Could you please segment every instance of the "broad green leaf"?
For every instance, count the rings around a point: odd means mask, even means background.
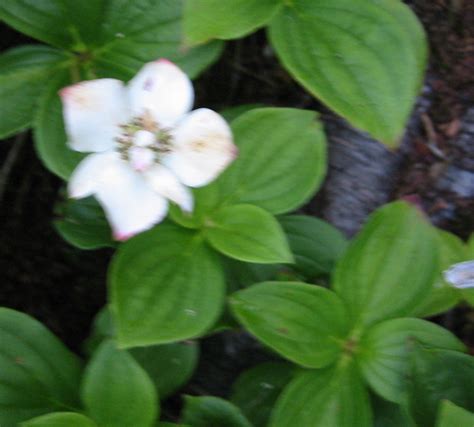
[[[199,353],[199,346],[197,342],[186,341],[186,342],[132,348],[129,352],[140,365],[147,373],[157,389],[160,398],[163,399],[172,394],[189,380],[195,369],[198,361]],[[89,354],[94,351],[102,341],[108,338],[115,338],[116,333],[113,319],[107,306],[106,306],[95,316],[92,333],[88,338],[86,344],[86,350]]]
[[[195,342],[183,342],[152,346],[142,347],[138,347],[130,350],[131,354],[134,358],[148,374],[157,389],[161,399],[165,398],[171,395],[188,381],[194,372],[197,364],[199,353],[199,345]]]
[[[349,332],[346,309],[336,294],[324,288],[313,285],[293,282],[264,282],[238,292],[231,297],[231,306],[237,318],[249,332],[253,334],[261,341],[288,359],[305,367],[318,368],[328,365],[336,360],[342,354],[344,342]]]
[[[252,104],[243,104],[226,108],[219,112],[226,121],[231,122],[243,114],[255,109],[259,108],[263,108],[266,106],[263,104],[256,103]]]
[[[62,0],[3,0],[0,4],[0,19],[17,30],[37,39],[57,47],[80,51],[85,51],[85,43],[97,39],[102,9],[107,1],[103,0],[86,1]]]
[[[379,395],[388,400],[398,403],[402,402],[406,388],[405,379],[409,371],[409,357],[411,348],[410,344],[415,341],[432,348],[465,351],[465,346],[453,335],[447,330],[435,324],[420,319],[402,318],[381,322],[370,328],[362,338],[359,344],[359,350],[356,357],[366,381]]]
[[[0,55],[0,138],[5,138],[29,127],[32,123],[38,99],[44,91],[49,79],[59,70],[67,65],[69,58],[66,54],[54,49],[43,46],[26,45],[12,49]]]
[[[374,427],[417,427],[405,406],[386,401],[376,396],[372,396],[372,404],[374,420]]]
[[[304,274],[309,279],[315,278],[321,275],[329,275],[332,271],[336,262],[341,256],[347,246],[347,241],[342,234],[335,228],[324,221],[313,217],[300,215],[290,215],[280,217],[279,221],[283,228],[287,236],[291,250],[295,257],[296,268]]]
[[[63,238],[69,243],[81,249],[95,249],[103,247],[113,247],[116,245],[112,238],[111,229],[105,217],[102,209],[93,197],[79,200],[69,200],[60,202],[55,208],[55,212],[58,217],[53,223],[54,227]]]
[[[185,404],[183,412],[183,423],[191,425],[193,427],[253,427],[237,407],[221,398],[210,396],[197,397],[191,396],[185,396]]]
[[[228,203],[245,203],[257,205],[275,214],[283,213],[296,209],[310,198],[320,185],[326,170],[326,148],[325,137],[315,112],[294,109],[272,108],[264,108],[250,111],[240,116],[231,123],[235,141],[239,149],[239,156],[217,181],[220,188],[222,200]]]
[[[186,71],[191,77],[195,77],[218,58],[222,50],[222,42],[215,42],[192,49],[183,46],[182,23],[183,0],[107,0],[101,20],[100,47],[94,50],[91,66],[93,71],[100,77],[113,77],[125,80],[129,79],[142,67],[143,63],[155,60],[161,57],[174,61]]]
[[[157,396],[153,383],[145,372],[128,352],[117,349],[111,339],[102,343],[87,366],[85,372],[81,392],[87,412],[101,427],[151,427],[158,415]]]
[[[439,264],[440,270],[438,274],[438,279],[434,281],[433,286],[430,292],[419,307],[418,306],[412,315],[419,317],[429,317],[444,312],[448,310],[458,303],[462,296],[461,292],[445,281],[443,277],[443,271],[447,269],[452,265],[465,260],[466,254],[465,246],[462,240],[452,234],[442,230],[437,230],[436,236],[439,249],[440,264]]]
[[[293,259],[285,235],[278,222],[270,213],[256,206],[250,205],[230,205],[222,208],[208,219],[205,235],[210,244],[220,252],[230,257],[243,261],[261,263],[291,263]]]
[[[25,314],[6,308],[0,308],[0,426],[5,427],[15,427],[21,422],[37,416],[65,408],[73,408],[78,406],[78,392],[82,368],[79,359],[69,351],[65,347],[54,335],[39,322]]]
[[[68,85],[70,80],[68,72],[64,71],[54,76],[46,88],[40,100],[34,123],[34,139],[36,151],[46,168],[61,178],[67,180],[77,165],[86,155],[73,151],[68,148],[62,115],[62,105],[58,93],[59,89]]]
[[[288,363],[278,362],[266,362],[249,369],[239,376],[232,388],[231,402],[241,409],[243,413],[254,427],[266,427],[272,410],[277,399],[283,389],[291,379],[293,375],[294,367]]]
[[[230,258],[223,258],[223,261],[226,274],[226,281],[230,291],[236,291],[250,286],[259,282],[276,280],[281,271],[286,271],[289,267],[278,264],[261,264],[241,262]]]
[[[447,400],[444,400],[441,404],[439,414],[437,420],[436,427],[474,427],[474,413],[468,411],[458,406]]]
[[[368,394],[358,373],[354,366],[350,362],[341,366],[328,368],[321,370],[315,370],[307,371],[297,376],[286,388],[278,400],[272,416],[271,427],[372,427],[372,414]]]
[[[293,0],[287,2],[270,24],[269,31],[270,40],[283,64],[297,81],[336,112],[358,127],[369,132],[377,139],[392,147],[397,146],[421,85],[427,59],[427,42],[422,26],[408,6],[397,0]]]
[[[404,202],[393,202],[383,207],[370,216],[368,221],[362,230],[354,239],[336,267],[333,285],[335,290],[346,303],[354,321],[361,326],[385,319],[409,315],[420,303],[431,287],[438,272],[438,254],[434,231],[418,209]]]
[[[439,409],[441,401],[446,399],[470,411],[474,411],[474,357],[460,352],[445,350],[426,349],[420,346],[415,346],[412,357],[412,368],[408,378],[408,398],[409,408],[418,427],[432,427],[435,423],[435,419]]]
[[[58,413],[53,413],[34,418],[23,423],[21,423],[21,427],[97,427],[97,425],[89,418],[83,415],[77,413],[69,412],[56,412]]]
[[[204,243],[201,236],[192,231],[169,224],[160,224],[159,226],[128,241],[120,247],[112,263],[109,276],[111,309],[116,322],[118,342],[123,347],[128,347],[157,344],[181,340],[201,335],[212,326],[222,309],[225,283],[222,268],[216,255]]]
[[[185,3],[184,14],[184,23],[185,39],[191,44],[198,44],[213,39],[232,39],[241,37],[250,33],[268,22],[282,5],[282,0],[227,0],[223,2],[222,0],[187,0]]]

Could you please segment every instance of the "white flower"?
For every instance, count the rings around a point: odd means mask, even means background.
[[[116,239],[123,240],[150,228],[164,218],[167,212],[169,200],[180,206],[183,211],[193,211],[192,192],[186,187],[201,187],[215,179],[237,155],[229,126],[221,116],[209,109],[200,109],[190,112],[194,97],[193,87],[188,77],[173,63],[162,59],[145,65],[127,86],[115,79],[101,79],[83,82],[64,88],[61,93],[65,126],[69,144],[72,149],[82,152],[94,152],[81,162],[71,176],[68,189],[71,197],[80,198],[94,195],[102,206],[111,225]]]
[[[465,289],[474,288],[474,260],[470,260],[452,265],[451,267],[443,272],[444,277],[445,281],[449,283],[453,286],[459,289]]]

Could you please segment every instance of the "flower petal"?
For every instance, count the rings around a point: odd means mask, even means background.
[[[95,193],[98,188],[102,178],[102,176],[107,174],[109,168],[114,168],[116,163],[119,159],[118,154],[112,151],[102,153],[92,154],[81,161],[74,171],[70,178],[68,186],[68,192],[70,197],[78,199],[90,196]]]
[[[198,109],[187,115],[174,131],[173,151],[165,159],[165,165],[172,170],[182,183],[191,187],[201,187],[215,179],[236,157],[238,153],[237,147],[233,143],[232,133],[227,123],[220,115],[209,109]]]
[[[185,114],[191,109],[194,99],[194,91],[190,80],[185,73],[175,65],[169,61],[163,59],[146,64],[130,82],[128,86],[131,109],[134,116],[141,116],[148,112],[156,122],[163,127],[170,127]]]
[[[174,174],[166,168],[162,166],[155,166],[145,173],[145,178],[153,190],[162,196],[174,202],[181,207],[182,210],[186,212],[191,212],[193,209],[193,197],[191,191],[183,185],[180,182]]]
[[[127,107],[126,91],[121,81],[113,79],[99,79],[79,83],[65,88],[60,91],[63,107],[63,116],[69,145],[72,149],[82,152],[99,152],[111,149],[115,144],[115,139],[120,132],[119,125],[127,122],[129,117]]]
[[[89,156],[95,158],[90,160],[90,168],[84,167],[81,173],[85,175],[89,170],[92,183],[89,187],[103,208],[108,219],[113,229],[114,237],[118,240],[125,240],[134,235],[150,228],[166,216],[168,204],[166,199],[155,193],[145,180],[142,175],[134,171],[127,162],[123,161],[117,153],[111,153],[109,158],[105,163],[105,168],[100,172],[98,168],[100,161],[96,159],[100,156],[106,156],[106,153]]]

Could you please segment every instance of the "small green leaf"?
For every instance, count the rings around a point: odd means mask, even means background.
[[[360,344],[360,350],[357,354],[357,359],[362,372],[367,382],[379,395],[388,400],[398,403],[402,402],[406,388],[405,379],[408,374],[409,366],[410,343],[415,341],[432,348],[465,351],[465,346],[453,335],[447,330],[435,324],[419,319],[403,318],[382,322],[370,328],[362,338]]]
[[[85,50],[85,43],[97,39],[102,9],[106,0],[98,0],[82,2],[58,0],[3,0],[0,4],[0,19],[17,30],[37,39],[57,47],[81,51]]]
[[[184,18],[185,39],[191,44],[198,44],[215,38],[220,39],[232,39],[241,37],[250,33],[267,23],[274,15],[282,4],[282,0],[227,0],[224,2],[221,0],[189,0],[185,1]]]
[[[184,342],[144,347],[138,347],[130,350],[131,354],[134,358],[148,374],[158,391],[160,398],[163,399],[171,395],[188,381],[192,375],[196,367],[199,354],[199,347],[197,343],[193,342]]]
[[[121,245],[112,263],[109,276],[111,308],[116,324],[119,344],[123,347],[128,347],[157,344],[182,340],[201,335],[209,329],[217,319],[222,309],[225,285],[223,271],[216,254],[205,245],[200,235],[172,224],[164,223],[147,232],[141,234]]]
[[[441,404],[439,414],[436,425],[436,427],[474,427],[474,413],[468,411],[458,406],[447,400],[443,400]]]
[[[368,221],[362,230],[351,243],[349,247],[337,265],[333,283],[334,289],[346,303],[354,321],[363,326],[385,319],[409,315],[420,303],[430,289],[439,271],[438,260],[438,252],[433,229],[416,208],[404,202],[393,202],[383,207],[370,216]]]
[[[272,21],[269,28],[270,40],[283,64],[289,71],[306,89],[356,126],[371,133],[374,137],[392,147],[397,146],[421,86],[427,59],[427,43],[423,28],[410,8],[401,1],[387,0],[291,0]]]
[[[58,413],[53,413],[34,418],[23,423],[21,423],[21,427],[97,427],[97,425],[89,418],[83,415],[77,413],[69,412],[56,412]]]
[[[293,259],[283,231],[275,218],[265,210],[253,205],[233,205],[222,208],[212,215],[207,222],[208,226],[205,236],[213,247],[227,256],[243,261],[259,263],[291,263]]]
[[[79,403],[78,392],[82,368],[81,363],[77,357],[66,349],[64,345],[47,329],[43,325],[27,315],[7,308],[0,308],[0,408],[0,426],[5,427],[15,427],[21,422],[40,415],[65,408],[77,407]]]
[[[232,389],[231,402],[241,409],[243,413],[255,427],[266,427],[272,410],[277,399],[283,389],[291,379],[293,375],[294,367],[288,363],[278,362],[267,362],[258,365],[244,372],[233,385]]]
[[[35,147],[38,154],[44,165],[53,173],[65,180],[67,180],[77,165],[86,155],[73,151],[67,147],[67,140],[62,115],[62,105],[58,93],[59,89],[69,84],[70,80],[67,72],[63,71],[52,78],[50,82],[47,86],[40,100],[34,123],[34,137]]]
[[[408,378],[408,402],[410,411],[419,427],[431,427],[435,424],[435,420],[442,400],[446,399],[470,411],[474,411],[474,357],[460,352],[445,350],[426,349],[417,344],[412,354],[412,368]]]
[[[95,249],[105,247],[113,247],[116,245],[112,238],[111,229],[105,217],[102,209],[93,197],[77,200],[70,200],[64,201],[56,206],[56,214],[60,216],[60,219],[56,219],[53,224],[58,233],[69,243],[81,249]]]
[[[331,274],[336,262],[345,250],[347,246],[347,241],[340,231],[329,224],[319,219],[313,217],[300,215],[290,215],[280,217],[279,221],[283,228],[287,236],[291,250],[295,257],[296,268],[300,271],[308,278],[315,278],[321,275],[327,275]]]
[[[297,376],[286,388],[278,400],[272,416],[271,427],[372,427],[372,414],[367,391],[355,367],[351,363],[342,366],[304,372]]]
[[[210,396],[199,397],[185,396],[185,406],[183,412],[183,422],[194,427],[253,427],[237,407],[221,398]]]
[[[265,209],[274,214],[284,213],[295,209],[307,201],[317,189],[321,183],[326,171],[326,146],[325,137],[315,112],[294,109],[272,108],[264,108],[252,110],[238,117],[232,124],[234,138],[239,150],[239,156],[217,181],[220,188],[222,200],[227,203],[244,203],[253,204]]]
[[[192,49],[183,46],[182,19],[183,0],[136,0],[132,2],[128,0],[109,0],[101,18],[101,33],[98,37],[100,47],[93,51],[93,61],[90,65],[93,71],[100,77],[112,77],[127,81],[142,67],[143,63],[155,60],[161,57],[174,61],[192,77],[196,77],[204,69],[218,59],[222,51],[223,43],[215,42]]]
[[[233,294],[231,301],[233,312],[244,327],[261,341],[288,359],[305,367],[318,368],[325,366],[335,361],[342,354],[344,341],[349,331],[346,310],[341,300],[333,292],[317,286],[293,282],[264,282]]]
[[[32,123],[38,99],[44,91],[49,79],[62,68],[64,68],[69,58],[66,54],[57,50],[43,46],[26,45],[12,49],[0,55],[0,139],[5,138],[29,127]]]
[[[152,382],[146,373],[132,357],[126,351],[118,350],[110,339],[101,344],[86,368],[81,391],[83,400],[88,414],[102,427],[151,427],[158,415],[157,396]]]
[[[445,281],[443,277],[443,271],[447,269],[452,265],[462,261],[466,260],[466,251],[465,246],[462,240],[456,236],[443,230],[437,230],[436,236],[439,249],[439,256],[440,258],[438,278],[433,283],[431,291],[425,298],[421,305],[414,311],[413,315],[419,317],[429,317],[447,311],[458,303],[462,297],[461,292]]]

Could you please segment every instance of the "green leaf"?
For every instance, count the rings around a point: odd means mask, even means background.
[[[226,280],[228,287],[231,291],[236,291],[250,286],[256,283],[266,281],[276,280],[279,273],[287,267],[279,264],[263,264],[247,263],[228,258],[223,258],[223,261],[226,274]]]
[[[357,360],[366,381],[379,395],[388,400],[398,403],[402,402],[406,388],[405,379],[409,371],[410,344],[414,341],[433,348],[461,351],[465,351],[465,346],[452,334],[447,330],[435,324],[419,319],[405,318],[385,321],[370,328],[362,338],[359,345],[360,349],[357,353]]]
[[[58,413],[53,413],[34,418],[23,423],[21,423],[21,427],[97,427],[97,425],[89,418],[83,415],[77,413],[69,412],[56,412]]]
[[[287,212],[295,209],[307,201],[317,189],[321,183],[326,171],[326,148],[325,137],[315,112],[294,109],[272,108],[250,110],[231,123],[235,141],[239,149],[239,156],[217,181],[220,188],[222,200],[228,203],[245,203],[257,205],[275,214]]]
[[[271,427],[372,427],[372,416],[368,394],[356,369],[350,363],[342,366],[327,368],[323,370],[307,371],[297,376],[286,388],[278,400],[272,416]]]
[[[183,422],[194,427],[253,427],[237,407],[221,398],[209,396],[199,397],[185,396],[185,406],[183,412]]]
[[[5,427],[15,427],[21,422],[37,416],[67,407],[77,407],[79,399],[78,394],[81,372],[81,364],[78,358],[73,354],[47,329],[43,325],[27,315],[7,308],[0,308],[0,409],[0,426]]]
[[[259,103],[255,103],[253,104],[243,104],[226,108],[220,111],[221,116],[227,121],[231,122],[243,114],[255,109],[260,108],[264,108],[266,105]]]
[[[113,247],[116,245],[112,238],[111,229],[105,217],[102,209],[94,198],[91,197],[79,200],[69,200],[60,202],[56,207],[55,211],[59,218],[54,221],[53,224],[58,233],[69,243],[78,248],[87,250],[105,247]]]
[[[208,227],[205,234],[207,239],[213,247],[227,256],[243,261],[261,263],[291,263],[293,258],[287,243],[284,233],[276,219],[266,211],[256,206],[250,205],[233,205],[224,207],[211,216],[208,220]]]
[[[68,148],[62,115],[62,105],[58,93],[59,89],[69,84],[70,79],[67,72],[63,71],[54,77],[47,86],[40,100],[34,123],[34,139],[36,151],[46,168],[61,178],[67,180],[77,165],[86,155],[73,151]]]
[[[227,0],[224,2],[221,0],[188,0],[185,2],[184,17],[184,28],[186,40],[191,44],[198,44],[215,38],[220,39],[230,39],[239,38],[252,32],[266,24],[274,15],[278,10],[282,4],[282,0]]]
[[[195,342],[185,342],[181,343],[175,343],[145,347],[139,347],[129,350],[134,358],[148,374],[155,385],[161,400],[173,394],[190,379],[196,367],[199,354],[199,345]]]
[[[184,47],[182,40],[182,18],[183,0],[136,0],[132,2],[128,0],[108,0],[101,19],[101,26],[100,47],[93,52],[93,61],[90,66],[99,77],[113,77],[128,81],[145,63],[163,57],[175,62],[181,67],[192,77],[196,77],[201,71],[218,59],[221,53],[223,46],[221,42],[215,42],[192,49]]]
[[[469,355],[454,351],[444,350],[426,349],[420,346],[415,346],[412,358],[412,369],[408,379],[408,401],[410,411],[419,427],[432,427],[435,423],[435,419],[442,400],[446,399],[470,411],[474,411],[474,357]]]
[[[341,232],[326,222],[313,217],[300,215],[289,215],[280,217],[279,221],[283,228],[287,236],[291,250],[295,257],[296,268],[300,271],[308,278],[315,278],[322,275],[327,275],[331,274],[336,262],[345,250],[347,246],[347,241]]]
[[[443,271],[447,269],[452,265],[465,260],[466,256],[465,246],[462,240],[456,236],[443,230],[437,230],[437,241],[439,249],[439,254],[440,260],[438,278],[434,281],[433,286],[430,292],[419,307],[418,306],[412,315],[419,317],[429,317],[447,311],[458,303],[462,296],[461,292],[445,281],[443,277]]]
[[[333,362],[339,357],[343,350],[344,341],[349,331],[346,310],[341,300],[332,292],[324,288],[295,282],[264,282],[238,292],[232,296],[231,301],[233,312],[244,327],[261,341],[288,359],[305,367],[318,368],[325,366]]]
[[[210,328],[218,317],[222,308],[225,284],[222,268],[217,257],[204,243],[200,235],[171,224],[160,224],[159,226],[128,241],[120,247],[113,260],[109,275],[111,307],[117,327],[119,344],[123,347],[158,344],[186,339],[200,335]]]
[[[347,304],[353,319],[359,326],[366,325],[385,319],[409,315],[429,291],[438,272],[438,251],[433,230],[419,211],[414,207],[404,202],[393,202],[383,207],[370,216],[364,228],[352,242],[336,267],[333,284],[335,290]]]
[[[233,385],[232,389],[231,402],[241,409],[243,413],[255,427],[266,427],[272,410],[277,399],[283,389],[291,379],[293,375],[294,367],[288,363],[276,362],[267,362],[258,365],[244,372]]]
[[[423,28],[410,8],[400,1],[388,0],[293,0],[288,2],[272,21],[269,28],[270,40],[283,64],[297,81],[336,112],[358,127],[369,132],[377,139],[392,147],[397,146],[421,86],[427,59],[427,43]]]
[[[85,43],[97,39],[100,22],[101,11],[106,0],[98,0],[83,2],[56,0],[2,0],[0,7],[0,19],[17,30],[37,39],[57,47],[81,51],[85,51]]]
[[[436,427],[474,427],[474,413],[468,411],[458,406],[447,400],[443,400],[441,404],[439,414],[436,425]]]
[[[152,382],[146,373],[128,352],[117,349],[111,340],[107,340],[99,347],[86,368],[83,381],[81,393],[88,414],[102,427],[150,427],[158,416],[157,395]]]
[[[384,400],[375,396],[372,396],[372,405],[374,416],[374,427],[417,427],[405,406],[392,403]]]
[[[43,46],[26,45],[12,49],[0,55],[0,138],[5,138],[29,127],[32,122],[38,99],[44,90],[49,78],[56,72],[66,65],[69,58],[66,54],[54,49]]]

